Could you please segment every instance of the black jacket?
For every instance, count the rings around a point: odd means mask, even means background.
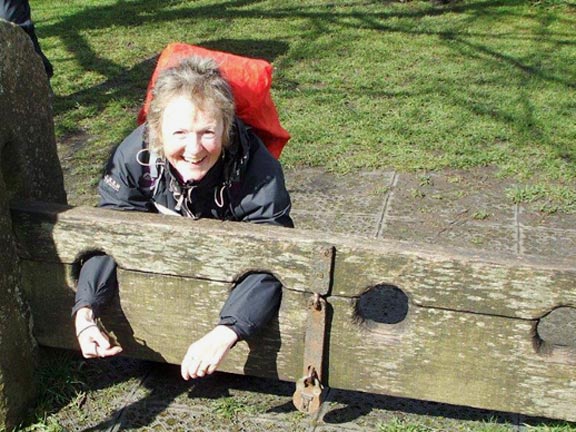
[[[230,146],[224,151],[224,155],[200,182],[181,184],[174,175],[171,167],[166,160],[150,154],[147,148],[145,125],[138,127],[116,149],[109,161],[99,185],[100,207],[118,210],[171,213],[196,218],[204,217],[217,219],[271,224],[293,227],[293,223],[289,215],[291,206],[289,195],[285,187],[281,165],[271,155],[261,142],[240,120],[235,120]],[[255,273],[247,276],[235,286],[221,311],[219,324],[228,325],[235,331],[240,339],[247,339],[269,321],[277,311],[281,297],[281,285],[273,276],[263,273]],[[112,258],[101,255],[88,258],[81,268],[73,314],[81,307],[91,306],[97,316],[117,290],[116,266]]]

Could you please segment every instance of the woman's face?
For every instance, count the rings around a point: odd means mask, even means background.
[[[161,136],[165,155],[167,159],[180,175],[183,181],[200,181],[216,163],[222,152],[223,125],[222,119],[208,112],[197,110],[194,104],[187,97],[179,96],[172,100],[163,111],[161,125]]]

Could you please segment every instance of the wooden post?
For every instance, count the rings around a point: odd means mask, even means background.
[[[9,202],[14,198],[40,199],[65,203],[65,196],[61,169],[57,157],[51,110],[49,102],[49,85],[42,63],[27,35],[18,27],[0,19],[0,123],[0,430],[10,430],[19,422],[24,411],[29,408],[35,395],[34,378],[35,357],[34,352],[35,343],[31,336],[31,324],[29,310],[21,289],[22,281],[20,265],[17,255],[13,232],[13,226],[9,210]]]

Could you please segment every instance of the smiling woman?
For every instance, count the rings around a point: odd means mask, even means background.
[[[199,110],[188,98],[181,96],[174,100],[165,108],[161,127],[161,132],[164,154],[167,160],[176,170],[180,180],[184,182],[201,180],[216,163],[222,154],[223,136],[223,123],[221,119],[209,113]]]
[[[119,210],[157,212],[194,218],[208,218],[270,224],[293,227],[289,214],[291,205],[280,164],[268,151],[257,136],[234,115],[234,102],[231,90],[213,60],[192,56],[159,75],[146,123],[140,126],[121,143],[110,159],[99,187],[101,207]],[[184,379],[196,378],[214,372],[229,350],[238,340],[247,339],[263,327],[276,314],[281,298],[281,284],[272,275],[253,272],[237,283],[221,311],[218,325],[199,340],[191,344],[182,361],[181,373]],[[74,308],[76,334],[84,356],[88,358],[106,357],[120,353],[122,347],[114,346],[97,323],[97,316],[117,291],[116,264],[111,257],[99,254],[85,259],[79,275],[76,302]]]
[[[183,60],[180,67],[167,69],[155,85],[147,119],[149,126],[149,143],[152,150],[165,157],[170,162],[184,182],[191,180],[200,181],[216,163],[222,154],[223,145],[228,145],[234,116],[234,99],[229,85],[221,75],[212,73],[217,68],[212,58],[193,56]]]

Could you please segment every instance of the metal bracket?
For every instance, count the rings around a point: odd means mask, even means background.
[[[324,395],[322,382],[326,321],[326,313],[327,301],[318,294],[314,294],[310,300],[305,339],[303,371],[303,377],[296,384],[296,390],[293,397],[293,403],[299,411],[311,414],[316,412],[320,407]]]
[[[313,255],[310,283],[313,292],[323,296],[327,295],[330,291],[331,285],[332,272],[335,249],[333,246],[321,246],[323,247],[318,247]]]

